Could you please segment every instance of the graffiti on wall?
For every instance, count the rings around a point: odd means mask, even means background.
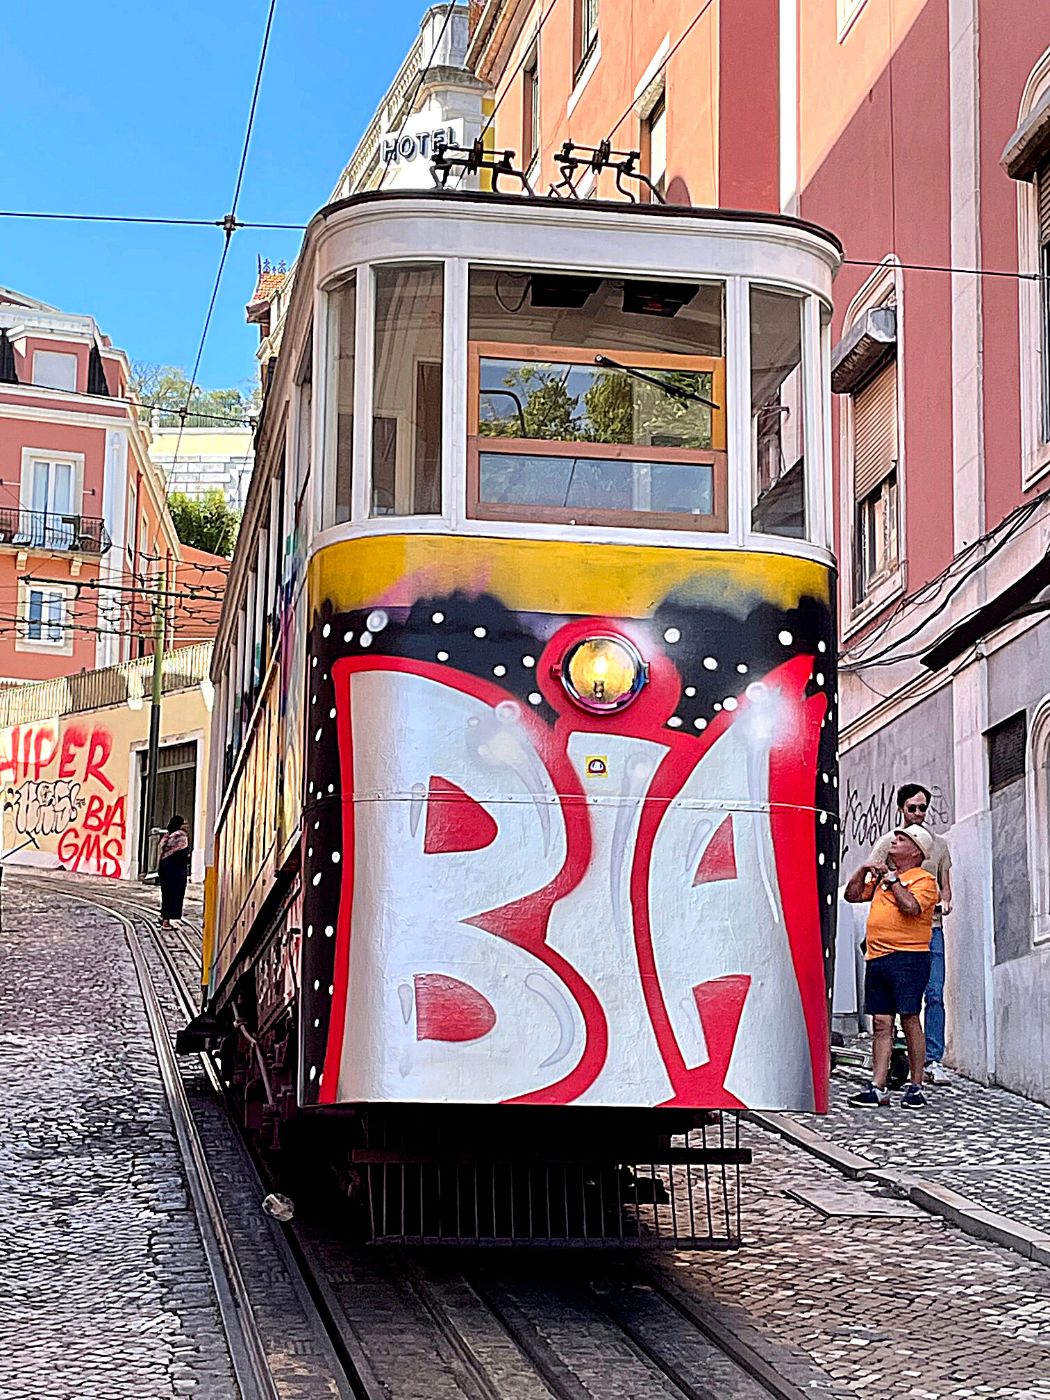
[[[112,735],[106,726],[73,722],[60,726],[55,720],[0,731],[0,782],[4,795],[4,858],[118,878],[122,873],[127,855],[127,792],[117,791]]]
[[[490,593],[419,591],[407,603],[394,592],[371,608],[341,609],[330,602],[315,610],[307,659],[302,1092],[306,1102],[413,1101],[822,1108],[826,1102],[828,979],[836,877],[834,671],[825,575],[818,568],[791,603],[766,601],[755,588],[735,610],[711,600],[733,589],[726,565],[704,598],[667,594],[647,618],[528,611]],[[576,643],[595,633],[630,640],[648,663],[648,680],[630,706],[617,715],[590,715],[569,701],[560,668]]]
[[[897,818],[896,798],[897,782],[882,781],[877,788],[861,790],[852,778],[846,782],[841,818],[841,862],[844,872],[864,858],[881,836],[892,830]],[[934,831],[942,831],[952,822],[946,795],[940,787],[930,784],[931,796],[927,822]]]

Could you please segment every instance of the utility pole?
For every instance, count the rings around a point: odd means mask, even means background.
[[[156,818],[155,812],[159,755],[161,709],[163,690],[163,667],[166,613],[165,602],[165,576],[162,569],[158,569],[156,600],[154,606],[155,628],[147,774],[142,836],[140,848],[140,878],[144,878],[147,872],[150,837]]]

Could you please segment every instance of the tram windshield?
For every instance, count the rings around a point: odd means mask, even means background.
[[[656,283],[475,268],[471,278],[469,348],[468,507],[476,518],[646,524],[695,529],[724,529],[725,475],[723,286],[719,283]]]

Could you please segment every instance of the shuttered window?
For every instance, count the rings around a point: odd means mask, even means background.
[[[858,501],[869,495],[884,477],[895,469],[898,453],[897,428],[897,366],[895,360],[883,369],[855,395],[853,402],[854,440],[854,494]]]
[[[1047,279],[1050,274],[1050,161],[1041,167],[1036,176],[1038,216],[1039,267],[1043,277],[1041,288],[1042,342],[1042,441],[1050,442],[1050,283]]]
[[[1024,777],[1027,728],[1025,712],[1021,712],[987,732],[989,771],[989,790],[994,793]]]

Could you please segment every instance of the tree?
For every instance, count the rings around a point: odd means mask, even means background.
[[[174,492],[168,498],[168,506],[180,541],[192,547],[228,558],[232,555],[242,513],[229,506],[222,491],[214,488],[200,498],[191,498],[182,493]]]
[[[240,422],[247,428],[249,419],[259,416],[260,394],[257,385],[247,395],[239,388],[204,390],[197,386],[191,391],[190,381],[180,368],[137,361],[133,366],[130,387],[142,402],[147,421],[154,406],[161,409],[160,427],[178,427],[181,421],[179,411],[189,403],[189,412],[186,419],[186,427],[234,427]]]

